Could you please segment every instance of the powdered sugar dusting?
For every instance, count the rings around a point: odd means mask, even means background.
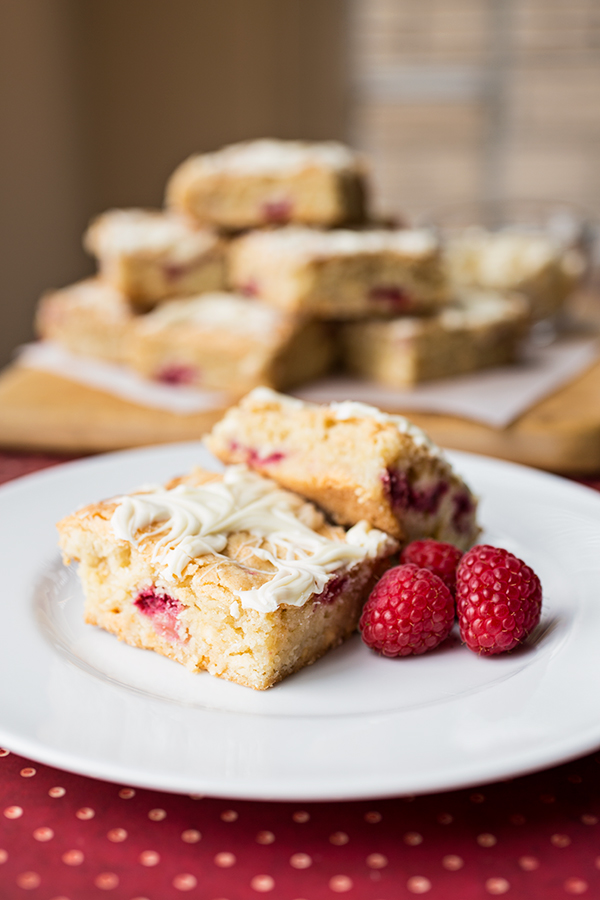
[[[280,258],[302,258],[327,257],[335,255],[345,255],[350,256],[360,253],[373,254],[387,251],[410,257],[427,257],[438,253],[439,244],[433,233],[425,229],[408,229],[390,230],[378,229],[359,231],[341,229],[326,231],[299,226],[290,226],[272,231],[251,233],[240,240],[240,244],[260,252],[276,253]]]
[[[86,248],[99,257],[113,257],[120,254],[143,252],[166,254],[181,261],[187,260],[211,248],[217,242],[215,237],[210,231],[194,229],[182,218],[173,213],[140,209],[114,209],[106,212],[93,221],[85,237]]]

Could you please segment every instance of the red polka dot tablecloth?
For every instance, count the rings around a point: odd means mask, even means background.
[[[200,900],[254,900],[261,896],[282,900],[331,900],[338,895],[359,900],[398,900],[423,895],[432,900],[473,900],[501,896],[545,900],[578,896],[600,899],[600,753],[539,773],[490,785],[433,795],[355,802],[307,803],[254,802],[169,794],[105,782],[60,771],[0,750],[0,900],[30,897],[34,900],[172,900],[186,896]],[[59,462],[52,457],[0,454],[0,481]],[[372,765],[377,766],[377,749],[374,744]]]

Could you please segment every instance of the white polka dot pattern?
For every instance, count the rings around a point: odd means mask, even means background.
[[[192,844],[196,843],[201,840],[201,833],[195,829],[187,829],[181,834],[181,838],[185,843]]]
[[[544,884],[565,896],[600,897],[600,854],[596,849],[600,809],[600,799],[590,787],[598,781],[586,772],[595,761],[579,761],[575,772],[564,766],[552,777],[547,773],[438,797],[408,797],[369,803],[290,804],[239,802],[232,806],[206,796],[178,796],[118,786],[111,791],[101,783],[35,766],[7,752],[0,755],[0,785],[4,766],[9,773],[2,812],[5,830],[0,865],[14,891],[51,900],[77,900],[68,879],[81,878],[90,893],[111,895],[118,900],[150,900],[161,883],[160,900],[173,900],[185,893],[198,897],[205,878],[219,878],[209,900],[229,900],[238,895],[290,896],[297,900],[348,895],[366,900],[387,900],[396,894],[431,896],[432,900],[461,900],[465,896],[494,897],[544,896]],[[22,848],[30,846],[30,855],[23,857]],[[135,888],[128,887],[133,871]]]
[[[235,810],[226,810],[221,813],[221,820],[225,822],[235,822],[238,818],[238,814]]]
[[[264,874],[255,875],[251,880],[250,885],[254,891],[261,893],[271,892],[275,886],[275,881],[270,875]]]

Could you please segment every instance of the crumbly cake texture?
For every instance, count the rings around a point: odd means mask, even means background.
[[[338,523],[348,526],[363,520],[401,540],[408,541],[428,537],[453,544],[462,549],[470,547],[479,533],[476,517],[476,497],[426,434],[403,417],[386,414],[373,407],[350,401],[322,406],[305,402],[259,387],[230,409],[207,437],[206,442],[211,451],[225,463],[245,463],[257,471],[272,478],[284,487],[312,500]]]
[[[230,248],[230,280],[237,290],[287,310],[329,319],[432,312],[446,302],[448,295],[438,241],[429,231],[417,229],[352,231],[339,229],[327,232],[296,226],[281,229],[250,233],[235,240]]]
[[[330,525],[313,505],[243,467],[229,467],[222,476],[199,469],[166,485],[86,507],[58,522],[60,543],[66,563],[77,559],[85,597],[85,619],[134,646],[156,651],[196,671],[201,670],[261,691],[314,661],[349,636],[356,627],[365,598],[398,546],[392,539],[362,523],[349,531]]]
[[[39,302],[35,320],[36,333],[42,339],[54,341],[77,355],[94,357],[120,363],[125,357],[127,342],[136,316],[127,297],[109,284],[97,278],[90,278],[59,290],[46,293]]]
[[[149,309],[164,299],[222,289],[225,285],[225,244],[210,230],[197,228],[183,217],[167,212],[138,209],[113,209],[102,214],[91,223],[84,237],[84,246],[97,258],[101,277],[127,295],[135,306],[143,311]]]
[[[511,230],[492,232],[479,227],[473,227],[448,238],[445,254],[450,280],[457,288],[480,288],[504,291],[509,290],[520,291],[528,297],[532,319],[537,320],[550,316],[558,311],[583,274],[586,261],[577,249],[563,246],[546,233]]]
[[[426,380],[448,377],[480,369],[512,363],[517,357],[520,343],[529,328],[529,307],[525,298],[519,295],[472,291],[464,294],[434,317],[399,317],[392,320],[369,320],[344,324],[340,333],[343,364],[350,372],[392,387],[407,387]]]
[[[281,388],[294,386],[323,374],[332,362],[334,351],[333,337],[326,323],[297,317],[257,301],[233,294],[224,292],[204,294],[194,298],[169,301],[136,321],[128,346],[127,358],[130,365],[146,377],[172,384],[184,384],[229,391],[240,396],[253,386],[261,384]]]
[[[326,227],[363,220],[365,215],[365,177],[364,164],[360,156],[342,144],[335,142],[314,143],[264,139],[230,145],[216,152],[191,156],[175,170],[167,186],[167,205],[192,217],[202,224],[232,230],[292,222]]]

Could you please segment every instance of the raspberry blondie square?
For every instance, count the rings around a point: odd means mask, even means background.
[[[143,312],[166,298],[220,289],[225,286],[225,267],[224,244],[213,232],[196,228],[183,218],[170,213],[139,209],[112,209],[99,216],[91,223],[84,237],[84,246],[97,258],[101,277],[129,296],[133,304]]]
[[[245,464],[316,503],[340,524],[351,526],[362,519],[401,540],[431,537],[466,549],[473,543],[479,531],[476,519],[476,500],[471,491],[426,434],[403,417],[386,413],[365,404],[349,401],[320,406],[282,395],[265,388],[257,388],[228,411],[206,439],[209,449],[224,462]]]
[[[472,291],[464,294],[433,317],[398,317],[391,320],[370,320],[344,324],[341,330],[342,357],[346,369],[360,376],[394,387],[406,387],[430,379],[443,378],[484,368],[515,362],[520,342],[528,329],[529,315],[527,300],[519,295]]]
[[[447,300],[447,289],[438,242],[431,233],[424,230],[337,230],[325,232],[314,229],[290,226],[282,229],[250,233],[233,241],[230,252],[230,280],[237,290],[287,310],[327,318],[351,318],[368,316],[432,312]]]
[[[347,147],[337,142],[314,143],[263,139],[228,146],[216,152],[191,156],[176,169],[167,186],[167,205],[196,219],[199,223],[234,230],[291,222],[323,226],[330,226],[362,220],[365,215],[365,173],[361,158]]]
[[[42,339],[54,341],[75,354],[95,357],[115,362],[124,360],[126,344],[136,316],[127,297],[115,288],[97,278],[90,278],[56,291],[46,293],[39,302],[35,322],[36,332]]]
[[[449,276],[456,288],[478,288],[504,291],[511,290],[522,292],[529,300],[532,319],[540,320],[556,313],[580,280],[585,268],[584,256],[575,248],[563,246],[547,233],[512,230],[493,232],[477,226],[449,236],[445,251]]]
[[[172,384],[185,384],[230,391],[242,395],[250,387],[261,384],[277,387],[289,387],[323,374],[331,363],[334,352],[333,340],[326,323],[304,320],[258,302],[231,293],[208,293],[197,297],[169,301],[136,321],[128,346],[127,360],[132,367],[146,377]]]
[[[154,650],[196,671],[201,670],[261,691],[314,661],[353,633],[370,588],[388,565],[388,558],[398,547],[393,539],[363,522],[346,531],[326,523],[322,514],[310,503],[243,467],[228,467],[222,475],[199,469],[162,487],[153,487],[84,508],[57,523],[65,562],[77,560],[84,590],[86,622],[102,627],[133,646]]]

